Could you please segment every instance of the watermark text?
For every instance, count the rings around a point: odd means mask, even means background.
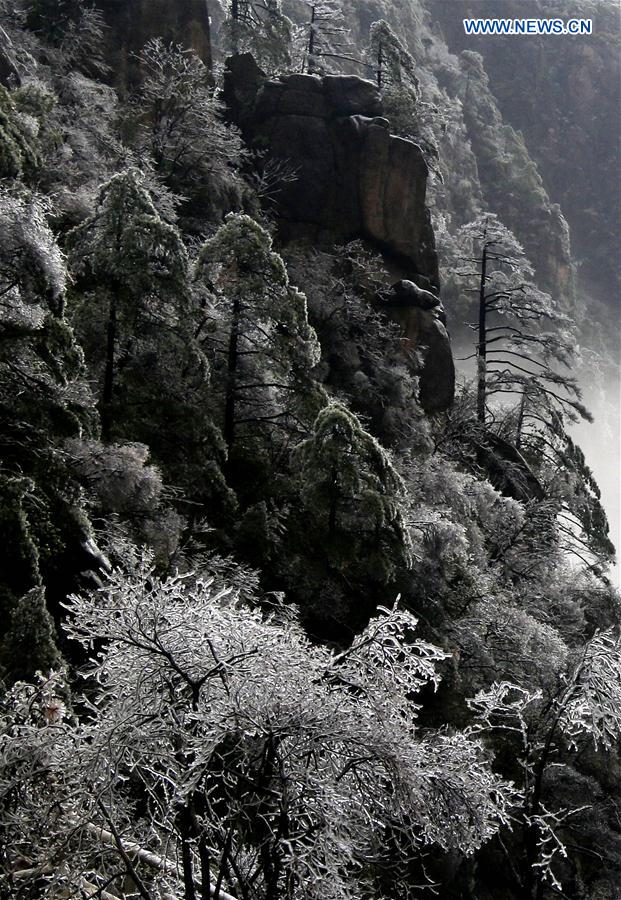
[[[495,18],[471,18],[463,20],[464,29],[467,35],[592,35],[592,19],[530,18],[515,19]]]

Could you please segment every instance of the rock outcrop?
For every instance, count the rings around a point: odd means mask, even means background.
[[[240,126],[250,147],[265,152],[266,158],[289,167],[297,177],[282,183],[276,196],[281,236],[284,240],[308,238],[316,242],[368,238],[388,255],[403,263],[412,276],[422,276],[438,288],[438,269],[433,232],[425,202],[428,169],[421,149],[416,144],[391,134],[388,120],[383,117],[382,101],[374,84],[355,76],[324,76],[295,74],[268,80],[247,53],[227,60],[224,95],[231,119]]]
[[[449,337],[446,328],[446,316],[439,297],[408,280],[403,280],[395,284],[378,298],[379,302],[401,326],[408,344],[420,352],[423,359],[423,366],[419,379],[420,386],[419,399],[422,407],[428,412],[435,412],[448,408],[453,402],[455,387],[455,369]]]
[[[116,0],[96,0],[97,5],[102,11],[110,31],[108,59],[117,85],[122,89],[139,79],[139,69],[133,54],[137,54],[148,40],[159,36],[166,43],[177,43],[188,49],[194,50],[207,66],[211,68],[210,20],[206,0]]]

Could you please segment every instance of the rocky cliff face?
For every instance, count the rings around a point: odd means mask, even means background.
[[[225,79],[225,99],[235,122],[239,124],[249,145],[266,153],[267,158],[295,169],[295,179],[281,185],[277,198],[280,231],[284,240],[308,238],[320,243],[365,238],[402,263],[414,274],[438,288],[438,271],[433,232],[425,202],[428,169],[421,149],[415,143],[391,135],[388,121],[382,117],[382,103],[374,84],[354,76],[289,75],[275,80],[264,78],[248,54],[229,59]]]
[[[121,87],[131,84],[137,76],[137,67],[132,55],[139,52],[147,41],[155,37],[160,37],[166,42],[174,42],[195,51],[207,66],[211,66],[210,20],[206,0],[117,0],[97,0],[97,6],[101,9],[110,28],[109,51],[108,59],[116,82]]]
[[[616,0],[503,0],[501,13],[497,0],[462,0],[458,17],[452,5],[438,0],[425,0],[453,51],[474,50],[481,54],[503,118],[522,133],[551,197],[560,204],[571,228],[573,255],[579,260],[584,283],[604,301],[613,306],[621,283],[617,232],[612,224],[621,218],[621,191],[618,184],[621,161],[621,135],[615,124],[621,102],[621,82],[619,44],[621,29],[621,8]],[[523,41],[509,36],[465,36],[462,21],[465,16],[483,17],[501,15],[507,18],[585,17],[593,20],[593,34],[555,40],[534,35]],[[549,255],[551,267],[561,258],[556,248],[541,240],[541,247]],[[547,259],[540,260],[545,271]],[[556,232],[552,227],[548,232],[552,237]]]
[[[3,86],[10,87],[19,85],[21,81],[19,70],[16,60],[13,46],[10,38],[4,29],[0,26],[0,82]]]
[[[420,403],[428,412],[448,408],[454,399],[455,371],[443,308],[438,296],[421,286],[439,290],[438,266],[433,232],[425,201],[428,171],[422,151],[415,143],[392,135],[375,85],[355,76],[290,75],[274,80],[267,79],[247,53],[228,59],[223,94],[232,119],[240,126],[249,145],[265,154],[265,159],[289,167],[296,177],[282,184],[277,195],[278,225],[282,241],[309,240],[316,244],[342,242],[363,237],[383,253],[388,263],[414,280],[401,281],[378,300],[402,328],[409,346],[422,350],[424,367],[420,377]]]
[[[427,413],[447,409],[453,403],[455,386],[455,370],[449,337],[446,328],[446,315],[440,299],[430,292],[422,289],[408,279],[396,283],[378,299],[394,320],[400,324],[408,347],[413,348],[425,347],[424,366],[419,379],[420,384],[419,401]]]

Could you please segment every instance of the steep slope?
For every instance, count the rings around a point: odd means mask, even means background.
[[[621,105],[620,45],[621,27],[621,7],[613,0],[595,3],[590,0],[506,0],[501,4],[492,0],[463,0],[456,16],[455,5],[437,0],[428,0],[428,7],[453,51],[475,51],[481,54],[499,106],[505,119],[522,134],[550,195],[560,203],[571,227],[573,255],[581,265],[581,277],[593,293],[612,307],[617,303],[620,289],[618,238],[611,224],[621,220],[621,189],[618,182],[621,163],[621,133],[618,126],[618,112]],[[462,17],[592,17],[593,35],[556,38],[533,36],[524,39],[507,36],[469,36],[464,33]]]

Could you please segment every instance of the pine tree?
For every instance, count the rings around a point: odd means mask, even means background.
[[[108,441],[114,436],[124,370],[132,359],[149,351],[166,335],[172,337],[176,330],[181,334],[189,313],[188,258],[178,230],[159,215],[138,171],[130,170],[110,179],[100,190],[94,214],[68,234],[67,243],[73,270],[79,278],[79,287],[83,293],[82,308],[82,327],[92,361],[100,371],[100,409],[103,440]]]
[[[33,174],[40,162],[40,148],[37,140],[16,107],[15,98],[4,86],[0,84],[0,178],[20,178]]]
[[[546,495],[558,502],[557,526],[559,530],[562,546],[588,567],[599,571],[614,558],[615,550],[609,538],[609,527],[606,514],[601,502],[601,493],[581,449],[566,431],[574,417],[567,416],[554,398],[549,396],[534,379],[523,385],[522,395],[516,408],[508,412],[504,428],[515,441],[516,448],[523,454],[544,486]]]
[[[39,563],[39,555],[24,506],[25,494],[34,492],[34,483],[28,479],[0,475],[0,566],[2,573],[2,583],[0,587],[0,613],[4,621],[9,620],[20,596],[35,586],[40,584]]]
[[[206,216],[213,216],[215,221],[221,221],[223,210],[231,207],[233,197],[243,192],[244,186],[236,173],[245,158],[239,131],[224,122],[222,105],[213,90],[213,79],[209,70],[196,53],[157,38],[147,42],[138,57],[141,74],[140,85],[125,107],[124,125],[125,139],[134,149],[144,169],[154,168],[170,189],[182,198],[180,207],[186,227],[190,214],[203,223]]]
[[[281,0],[263,0],[259,3],[254,0],[230,0],[228,7],[228,16],[224,26],[226,44],[231,53],[251,52],[260,66],[269,73],[286,70],[290,64],[290,50],[292,38],[292,24],[289,18],[283,14]]]
[[[32,679],[37,671],[47,673],[60,665],[61,657],[56,641],[55,626],[46,605],[45,592],[41,586],[32,589],[18,601],[11,615],[0,649],[0,664],[11,681]]]
[[[209,416],[209,363],[197,339],[204,313],[191,291],[189,261],[179,230],[160,216],[139,172],[131,170],[113,177],[101,187],[95,213],[68,234],[67,242],[79,293],[74,297],[75,315],[89,364],[98,377],[102,440],[107,443],[116,439],[134,441],[148,445],[155,460],[193,500],[191,519],[200,514],[203,503],[217,517],[234,506],[234,499],[221,474],[227,453],[220,432]]]
[[[376,73],[377,84],[380,89],[391,88],[410,89],[412,93],[412,99],[415,100],[418,83],[415,73],[416,64],[412,56],[396,35],[388,22],[384,20],[380,20],[371,24],[370,33],[370,49],[371,63]]]
[[[59,45],[69,28],[77,24],[84,11],[84,0],[32,0],[28,5],[28,12],[26,22],[27,27],[37,33],[43,40],[55,45]]]
[[[214,325],[206,340],[212,354],[214,386],[221,398],[221,418],[224,436],[229,451],[244,441],[262,437],[259,444],[280,432],[285,436],[303,433],[321,400],[309,374],[319,358],[319,348],[315,333],[308,323],[305,296],[291,285],[282,259],[273,249],[270,234],[249,216],[232,214],[221,228],[201,249],[196,277],[212,291]]]
[[[558,311],[550,295],[540,290],[532,280],[533,270],[521,246],[512,233],[492,213],[485,213],[460,229],[459,238],[465,247],[457,275],[469,279],[471,286],[464,290],[478,296],[478,321],[469,325],[478,334],[475,354],[477,361],[477,419],[485,425],[489,398],[502,393],[522,395],[532,385],[573,415],[589,419],[589,414],[580,402],[581,394],[575,379],[555,369],[554,363],[569,369],[575,347],[571,331],[573,322]],[[552,327],[548,332],[542,328],[547,322]],[[471,272],[469,265],[474,263],[476,270]]]
[[[309,20],[304,30],[305,38],[305,47],[303,67],[310,74],[332,71],[336,63],[349,61],[357,64],[361,61],[351,55],[354,51],[350,39],[350,32],[345,21],[343,8],[340,0],[304,0],[309,12]]]
[[[403,488],[401,480],[386,452],[364,428],[357,417],[341,404],[333,402],[319,413],[310,436],[295,449],[294,458],[298,466],[305,532],[312,535],[314,546],[325,555],[330,570],[358,583],[385,584],[410,565],[410,542],[402,512]]]
[[[71,576],[72,554],[86,538],[88,526],[80,507],[79,489],[60,451],[65,440],[87,430],[92,420],[90,395],[83,382],[82,355],[64,315],[64,295],[67,277],[64,258],[46,221],[47,208],[42,200],[22,189],[0,188],[0,428],[0,613],[7,628],[1,651],[3,668],[10,678],[34,673],[35,658],[52,660],[52,638],[48,642],[43,584],[62,556],[65,560],[64,585]],[[34,656],[25,653],[31,643]]]

